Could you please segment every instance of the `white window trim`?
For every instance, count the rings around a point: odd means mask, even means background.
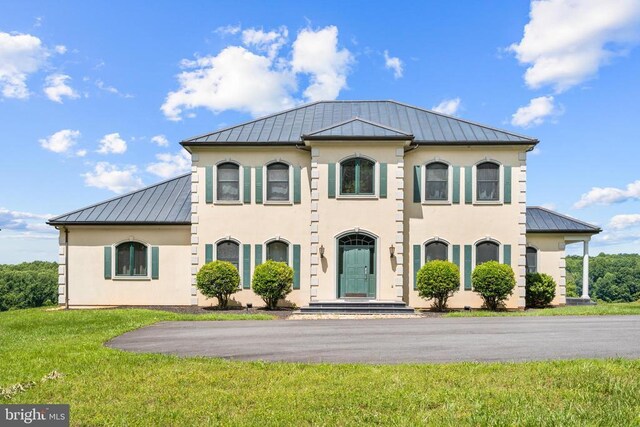
[[[453,197],[453,168],[451,164],[446,161],[436,157],[422,165],[421,166],[421,174],[423,182],[419,184],[423,187],[422,196],[422,205],[451,205]],[[426,181],[427,177],[426,170],[427,166],[433,163],[441,163],[447,165],[447,190],[448,196],[446,200],[427,200]]]
[[[278,236],[278,237],[266,241],[262,244],[263,248],[263,262],[267,261],[268,248],[267,247],[270,243],[277,242],[281,242],[287,244],[287,265],[291,267],[293,266],[293,253],[292,255],[293,250],[293,246],[289,241]]]
[[[136,239],[130,238],[132,239],[123,240],[119,242],[112,244],[112,251],[111,280],[118,281],[151,281],[151,245],[145,242]],[[143,276],[133,276],[117,275],[117,246],[118,246],[124,243],[129,243],[134,242],[139,243],[145,246],[147,250],[147,255],[146,259],[147,263],[147,274]]]
[[[534,245],[526,244],[525,249],[525,274],[528,273],[527,270],[527,254],[526,249],[530,248],[535,249],[536,253],[536,273],[540,272],[539,271],[539,257],[540,249]]]
[[[262,188],[263,196],[263,204],[268,205],[293,205],[293,194],[294,190],[293,179],[293,168],[292,164],[284,160],[280,159],[276,159],[266,164],[262,169],[262,180],[263,184]],[[272,200],[268,200],[268,176],[267,169],[269,168],[267,167],[275,163],[282,163],[288,165],[289,187],[289,200],[277,201]]]
[[[474,205],[500,205],[504,204],[504,167],[502,163],[498,161],[493,159],[486,158],[473,165],[472,170],[472,200]],[[477,200],[477,166],[481,164],[486,162],[493,163],[498,165],[499,178],[498,187],[498,200],[484,201],[486,200]]]
[[[243,290],[243,282],[242,284],[243,276],[243,272],[242,270],[244,265],[243,252],[243,247],[242,243],[238,240],[229,236],[227,236],[217,240],[214,244],[212,258],[213,262],[218,260],[217,255],[217,250],[218,244],[228,241],[232,241],[238,245],[238,271],[240,278],[239,285],[238,289]],[[250,273],[254,273],[251,270]],[[252,277],[252,274],[249,275]]]
[[[490,237],[486,237],[477,241],[473,244],[472,251],[472,272],[477,267],[476,260],[477,245],[486,242],[492,242],[498,245],[498,262],[503,265],[504,261],[504,255],[503,244],[499,242],[499,241],[495,239]]]
[[[245,167],[238,162],[230,159],[226,159],[217,163],[213,169],[212,176],[213,182],[214,204],[217,205],[242,205],[244,198],[244,171]],[[218,200],[218,195],[217,170],[219,166],[226,163],[230,163],[234,164],[238,166],[239,180],[239,200]]]
[[[426,264],[426,246],[431,243],[437,242],[441,242],[447,245],[447,261],[452,262],[453,258],[453,245],[448,241],[437,236],[436,236],[422,243],[422,251],[424,252],[422,256],[422,265]]]
[[[372,200],[379,200],[379,192],[380,166],[379,162],[369,156],[363,155],[360,153],[354,153],[354,154],[343,158],[337,162],[335,182],[336,182],[336,199],[349,199]],[[341,173],[342,163],[353,158],[362,158],[374,163],[374,171],[373,184],[374,190],[373,194],[342,194],[341,191],[342,186]]]

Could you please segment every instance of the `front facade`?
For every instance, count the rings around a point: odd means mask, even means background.
[[[402,301],[414,307],[428,307],[431,303],[420,298],[415,287],[415,273],[424,263],[434,259],[447,259],[460,266],[461,287],[448,304],[452,307],[481,307],[481,298],[472,291],[471,273],[475,265],[492,259],[512,266],[518,284],[506,307],[513,309],[524,308],[526,270],[552,274],[558,285],[554,304],[565,304],[564,245],[574,241],[587,242],[598,228],[544,209],[526,207],[526,156],[538,140],[391,101],[321,101],[181,142],[192,155],[192,173],[52,219],[50,223],[60,229],[60,302],[75,306],[132,305],[210,305],[215,303],[196,292],[195,275],[204,263],[218,259],[230,261],[240,270],[241,288],[231,303],[262,305],[261,299],[251,290],[253,268],[268,258],[288,263],[294,270],[294,289],[283,305],[305,306],[314,301],[356,300]]]

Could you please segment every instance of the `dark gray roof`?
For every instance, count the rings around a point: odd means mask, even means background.
[[[389,128],[398,133],[414,136],[414,142],[422,144],[536,144],[538,140],[510,132],[393,101],[319,101],[231,127],[184,140],[180,143],[186,146],[193,145],[222,145],[265,144],[284,145],[300,143],[302,135],[309,135],[331,128],[331,137],[348,136],[358,132],[352,126],[338,126],[356,119]]]
[[[51,225],[82,224],[86,225],[101,224],[190,224],[191,218],[191,177],[189,173],[109,200],[90,206],[53,218],[47,222]]]
[[[550,210],[542,207],[535,206],[526,208],[526,229],[527,233],[575,233],[596,234],[602,231],[599,227],[587,223]]]
[[[360,118],[355,118],[350,120],[319,130],[303,136],[304,139],[353,139],[357,138],[376,139],[401,139],[406,140],[413,139],[413,135],[402,132],[380,124],[364,120]]]

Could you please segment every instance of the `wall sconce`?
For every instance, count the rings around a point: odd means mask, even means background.
[[[393,244],[389,247],[389,249],[390,257],[393,258],[395,253],[395,248]]]
[[[321,258],[324,258],[325,249],[323,245],[322,244],[319,248],[319,251]]]

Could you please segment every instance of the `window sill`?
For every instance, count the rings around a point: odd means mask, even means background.
[[[425,205],[452,205],[451,201],[445,200],[440,201],[432,200],[434,201],[429,200],[427,201],[423,201],[422,204]]]
[[[265,200],[264,205],[276,205],[285,206],[292,205],[294,204],[290,201],[266,201]]]
[[[243,203],[239,201],[218,201],[214,202],[214,205],[242,205]]]
[[[114,281],[151,281],[151,278],[148,276],[113,276],[112,279]]]
[[[499,200],[495,201],[475,201],[474,200],[473,205],[482,206],[480,205],[490,206],[494,206],[503,205],[503,202]]]
[[[380,198],[376,195],[371,194],[373,195],[338,195],[337,194],[336,199],[343,200],[355,200],[353,199],[360,200],[377,200]]]

